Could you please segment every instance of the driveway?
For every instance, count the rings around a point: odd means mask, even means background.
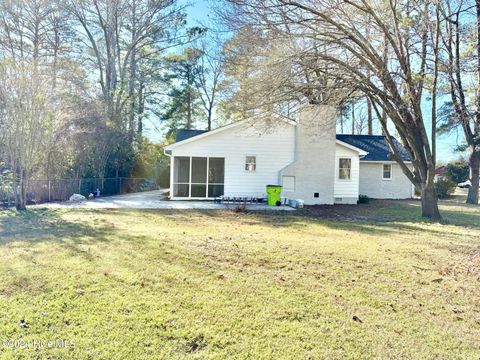
[[[90,209],[179,209],[203,209],[207,210],[220,209],[234,209],[236,205],[228,204],[216,204],[211,201],[171,201],[166,198],[167,190],[157,190],[153,191],[102,197],[92,200],[77,202],[48,203],[34,206],[36,207],[57,209],[55,208]],[[253,204],[247,205],[246,209],[252,211],[283,210],[289,211],[294,209],[288,206],[270,207],[266,205]]]

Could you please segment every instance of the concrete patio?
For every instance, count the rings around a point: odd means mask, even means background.
[[[216,204],[211,201],[171,201],[165,198],[166,190],[157,190],[146,192],[111,196],[101,197],[97,199],[78,202],[72,202],[50,203],[33,206],[39,208],[49,208],[54,209],[61,208],[84,209],[173,209],[182,210],[193,209],[216,210],[234,209],[237,205],[233,204]],[[288,206],[271,207],[265,204],[250,204],[245,206],[247,211],[293,211],[294,209]]]

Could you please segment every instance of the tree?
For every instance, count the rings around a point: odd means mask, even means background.
[[[464,134],[466,145],[458,147],[461,151],[468,150],[469,158],[470,180],[472,184],[468,192],[467,203],[478,204],[479,198],[480,154],[480,1],[461,1],[461,2],[445,0],[438,2],[438,8],[445,20],[442,23],[442,38],[446,60],[442,67],[448,79],[451,100],[443,106],[441,132],[449,131],[455,128],[461,128]],[[475,9],[475,15],[471,17],[470,10]]]
[[[164,121],[168,123],[169,131],[170,132],[177,128],[182,127],[186,129],[192,129],[194,125],[201,118],[202,110],[201,97],[198,89],[196,85],[199,81],[199,62],[202,55],[202,51],[196,48],[188,48],[181,54],[172,54],[166,58],[166,64],[168,73],[166,77],[166,85],[171,89],[168,93],[170,101],[167,108],[162,117]]]
[[[81,29],[81,41],[77,43],[80,49],[79,55],[92,67],[98,77],[98,81],[103,99],[106,103],[108,120],[115,124],[117,129],[128,133],[128,137],[132,142],[136,128],[134,122],[138,95],[143,93],[142,83],[138,81],[137,72],[140,63],[144,66],[152,65],[147,60],[168,48],[188,40],[190,35],[179,31],[184,25],[184,14],[181,7],[176,7],[176,0],[162,0],[158,1],[138,0],[127,1],[123,0],[105,1],[95,0],[91,1],[79,0],[69,0],[66,7]]]
[[[0,67],[0,104],[2,109],[1,116],[1,137],[5,148],[8,161],[13,172],[13,182],[15,198],[15,205],[17,210],[25,210],[27,203],[27,190],[28,182],[35,168],[38,164],[43,149],[42,145],[43,139],[48,131],[48,124],[55,115],[51,110],[49,100],[52,95],[49,78],[39,73],[35,66],[17,61],[16,63],[8,62],[3,62]]]
[[[456,184],[463,182],[468,178],[469,174],[469,164],[463,159],[456,160],[458,161],[447,163],[446,168],[445,175],[448,179]]]
[[[339,117],[337,122],[339,123],[340,127],[340,133],[343,134],[345,133],[345,127],[347,120],[347,118],[351,111],[351,105],[350,103],[346,101],[346,102],[339,104],[338,109]]]
[[[245,25],[235,32],[234,36],[223,44],[223,49],[225,80],[220,84],[224,97],[219,101],[218,110],[222,117],[226,121],[235,121],[244,119],[252,116],[258,106],[255,103],[256,97],[250,96],[253,91],[250,81],[254,73],[257,66],[255,55],[258,49],[263,48],[267,46],[266,39],[263,38],[260,31],[249,25]],[[227,13],[226,18],[231,19]]]
[[[0,44],[1,82],[0,86],[1,118],[0,131],[4,144],[4,152],[3,157],[7,159],[14,178],[15,203],[18,210],[25,210],[27,200],[26,191],[29,180],[37,173],[44,171],[50,176],[52,168],[51,157],[58,145],[56,139],[62,138],[68,118],[67,109],[68,97],[74,96],[76,88],[70,72],[64,70],[74,61],[66,61],[66,45],[69,40],[68,21],[56,0],[24,0],[16,2],[3,2],[0,6]],[[65,96],[67,87],[69,94]]]
[[[197,76],[194,77],[195,81],[204,110],[207,123],[207,129],[209,132],[212,128],[214,109],[218,102],[221,94],[221,84],[223,80],[224,72],[224,56],[221,47],[215,45],[210,47],[205,39],[200,43],[201,55],[198,62],[197,69]]]
[[[287,64],[290,72],[289,79],[295,78],[296,71],[304,71],[295,63],[307,63],[311,70],[321,75],[323,82],[318,81],[293,84],[291,81],[279,84],[285,77],[275,79],[276,84],[268,83],[273,90],[266,99],[271,103],[274,94],[302,90],[303,95],[309,95],[306,86],[317,91],[315,96],[306,96],[310,102],[333,102],[333,95],[357,91],[370,100],[395,159],[404,173],[422,193],[422,216],[436,220],[441,220],[434,183],[435,164],[421,108],[426,79],[430,70],[429,65],[432,52],[432,36],[437,30],[431,28],[435,5],[433,1],[404,1],[372,3],[366,0],[306,0],[302,1],[280,0],[231,0],[230,4],[235,14],[235,21],[262,29],[262,34],[283,49],[283,54],[279,52],[264,54],[272,62]],[[392,131],[396,132],[404,146],[411,155],[413,168],[409,167],[400,157],[394,143]],[[370,23],[368,41],[364,30],[366,22]],[[264,90],[257,92],[265,96]],[[289,46],[297,51],[289,51]]]

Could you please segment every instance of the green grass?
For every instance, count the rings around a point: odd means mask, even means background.
[[[61,339],[75,342],[75,348],[0,348],[1,358],[155,359],[164,358],[223,358],[253,359],[306,358],[354,359],[383,358],[478,359],[480,352],[480,260],[474,255],[480,251],[480,208],[449,202],[442,203],[442,211],[449,224],[443,225],[420,221],[418,202],[379,202],[351,208],[345,218],[314,218],[309,210],[293,216],[282,214],[235,214],[230,212],[107,210],[102,211],[66,210],[35,210],[22,215],[11,212],[0,212],[0,340],[49,341]]]

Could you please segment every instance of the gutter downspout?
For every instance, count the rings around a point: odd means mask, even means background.
[[[172,150],[170,150],[164,149],[164,155],[170,158],[170,174],[169,179],[170,177],[169,192],[169,199],[172,199],[173,195],[173,163]]]

